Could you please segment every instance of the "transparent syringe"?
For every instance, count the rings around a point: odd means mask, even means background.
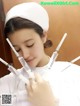
[[[69,62],[71,63],[73,63],[68,65],[63,69],[61,71],[61,72],[64,71],[70,67],[71,65],[80,59],[80,56],[77,57]]]
[[[58,52],[60,49],[60,48],[62,45],[67,35],[67,33],[65,33],[62,38],[59,44],[56,49],[53,53],[48,64],[48,68],[50,69],[54,63],[58,56]]]
[[[1,58],[0,57],[0,62],[1,62],[8,67],[8,70],[13,73],[26,84],[29,84],[29,82],[27,78],[26,78],[21,74],[12,66],[5,61]]]
[[[21,64],[26,72],[28,74],[29,78],[34,78],[33,73],[32,74],[31,69],[27,63],[22,56],[19,55],[13,46],[8,38],[6,38],[7,41],[13,51]]]

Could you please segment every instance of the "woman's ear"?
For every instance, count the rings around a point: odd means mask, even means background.
[[[41,38],[43,43],[44,44],[47,40],[47,32],[43,32],[43,34]]]

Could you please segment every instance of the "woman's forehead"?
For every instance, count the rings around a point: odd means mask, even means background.
[[[32,29],[24,29],[16,31],[11,35],[10,34],[9,39],[13,42],[20,42],[18,41],[22,42],[29,41],[33,39],[37,39],[39,37],[38,33],[37,33]]]

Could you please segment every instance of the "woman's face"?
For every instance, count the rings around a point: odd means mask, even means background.
[[[44,46],[43,45],[46,40],[46,36],[45,36],[41,38],[38,33],[37,33],[32,29],[22,29],[17,31],[16,31],[8,36],[13,45],[18,53],[22,56],[24,57],[24,58],[28,64],[28,65],[32,67],[36,67],[37,66],[38,67],[43,66],[47,64],[49,60],[47,55],[45,54],[44,50]]]

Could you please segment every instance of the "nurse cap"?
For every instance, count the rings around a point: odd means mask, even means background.
[[[26,19],[27,19],[37,24],[45,31],[47,31],[49,27],[49,19],[48,15],[46,11],[42,6],[37,3],[33,2],[25,2],[27,3],[22,3],[15,6],[10,9],[6,15],[5,24],[11,19],[16,17],[20,17]]]

